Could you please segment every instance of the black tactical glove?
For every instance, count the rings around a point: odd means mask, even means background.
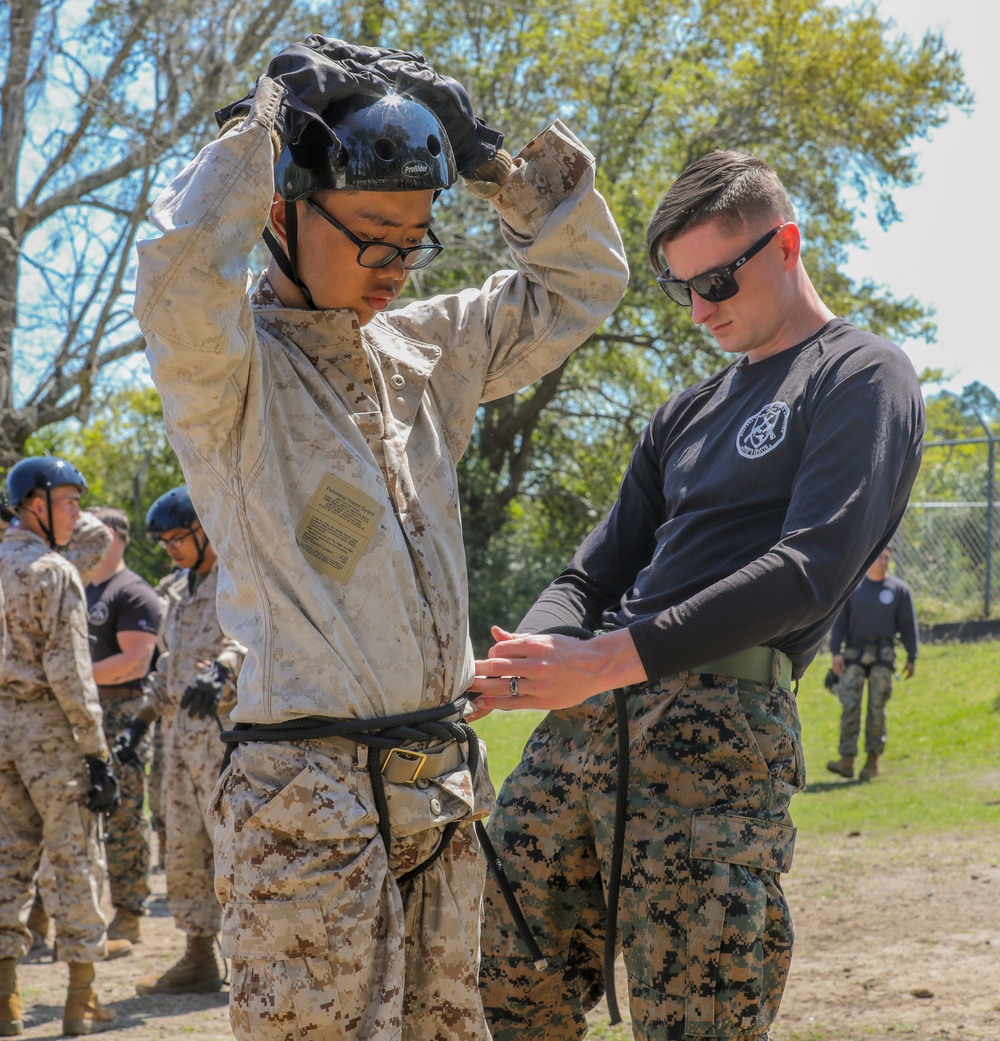
[[[86,805],[94,813],[110,814],[119,806],[120,802],[119,786],[110,764],[97,756],[88,755],[84,757],[90,773],[90,787],[87,798]]]
[[[188,685],[180,703],[180,708],[185,709],[192,718],[209,718],[216,715],[223,690],[232,675],[229,670],[217,661],[213,661],[202,671],[197,674],[193,682]]]
[[[122,765],[131,765],[142,770],[143,764],[136,750],[149,729],[149,724],[140,718],[133,718],[126,725],[125,729],[117,735],[112,747],[112,755],[117,762]]]
[[[354,45],[315,34],[281,51],[269,64],[265,74],[286,91],[274,127],[284,145],[291,145],[294,158],[298,142],[307,143],[312,134],[324,135],[320,139],[340,145],[322,118],[324,111],[334,102],[359,93],[384,93],[389,85],[423,103],[437,115],[449,136],[459,173],[473,179],[478,168],[492,160],[503,143],[503,134],[489,128],[474,115],[468,93],[458,81],[438,74],[419,53]],[[215,114],[219,126],[249,111],[256,91],[256,85],[245,97],[218,110]]]

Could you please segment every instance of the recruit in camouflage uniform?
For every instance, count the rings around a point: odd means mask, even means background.
[[[180,963],[162,977],[158,973],[137,983],[139,994],[201,992],[219,989],[221,979],[212,949],[221,921],[221,909],[215,892],[213,840],[214,823],[210,813],[211,796],[219,777],[224,748],[219,732],[230,727],[229,713],[236,704],[235,687],[230,679],[215,713],[194,716],[184,706],[185,694],[205,662],[218,662],[232,679],[238,675],[246,649],[221,633],[216,606],[218,569],[215,565],[192,586],[188,579],[172,582],[166,590],[166,611],[162,631],[164,649],[146,683],[146,697],[138,718],[160,717],[157,726],[166,723],[164,749],[164,786],[167,900],[176,925],[188,935],[188,950]]]
[[[72,539],[62,555],[76,567],[84,586],[89,583],[95,571],[99,567],[109,548],[112,540],[111,532],[97,517],[86,511],[82,511],[73,529]],[[59,917],[59,890],[57,877],[51,868],[47,854],[44,854],[36,882],[38,894],[27,923],[33,934],[33,946],[44,944],[51,920]],[[99,892],[103,889],[106,876],[104,857],[95,868]]]
[[[89,785],[84,755],[107,757],[108,751],[101,725],[101,710],[91,672],[84,594],[77,570],[33,532],[11,528],[0,545],[0,579],[7,595],[8,650],[0,692],[0,757],[0,818],[5,822],[0,832],[0,958],[26,954],[32,939],[24,923],[33,898],[33,884],[43,843],[55,876],[59,905],[57,928],[60,959],[68,962],[101,960],[106,954],[106,922],[99,906],[99,877],[104,873],[97,819],[81,805]]]
[[[117,1017],[99,1003],[93,989],[93,963],[108,956],[107,924],[100,907],[102,853],[98,818],[91,808],[109,811],[117,794],[102,726],[102,714],[91,670],[85,595],[78,570],[52,546],[71,541],[86,480],[73,466],[50,456],[22,460],[7,475],[9,503],[18,511],[19,526],[10,526],[0,546],[0,586],[6,591],[6,652],[0,689],[0,1033],[13,1037],[24,1029],[14,964],[30,949],[32,936],[27,926],[43,846],[58,889],[57,943],[59,959],[69,964],[70,978],[62,1031],[73,1035],[106,1029]],[[93,529],[80,534],[81,566],[87,569],[90,550],[100,558],[102,536]]]
[[[159,237],[140,244],[137,308],[170,436],[220,563],[218,612],[225,631],[247,646],[234,719],[257,726],[318,716],[370,723],[404,712],[461,715],[472,666],[456,463],[470,440],[479,402],[512,393],[558,365],[602,322],[619,300],[628,277],[619,235],[594,182],[594,157],[558,122],[538,136],[489,188],[516,265],[472,289],[389,310],[406,277],[398,250],[426,249],[433,190],[328,192],[325,206],[360,205],[385,217],[371,230],[397,251],[381,276],[358,263],[358,246],[324,221],[300,225],[299,249],[312,248],[315,309],[275,263],[246,298],[247,259],[266,220],[288,215],[275,199],[275,136],[288,130],[287,90],[264,74],[245,113],[168,187],[150,215]],[[367,745],[329,738],[290,741],[274,739],[239,744],[215,794],[217,890],[223,906],[223,950],[232,957],[231,1020],[238,1038],[487,1041],[476,977],[484,861],[471,822],[492,809],[492,788],[483,762],[473,783],[466,743],[452,736],[420,773],[395,750],[384,759],[389,841],[381,838]],[[403,112],[388,135],[418,124],[439,158],[406,169],[437,172],[451,154],[439,146],[448,133],[427,106],[401,96],[364,103],[350,90],[348,114]],[[441,856],[410,881],[397,881],[436,850],[444,825],[460,825]],[[283,58],[297,63],[312,45],[340,47],[369,61],[377,52],[315,37]],[[458,86],[441,85],[441,111],[458,100]],[[471,122],[455,139],[481,148]],[[342,282],[356,287],[350,299],[338,299]]]

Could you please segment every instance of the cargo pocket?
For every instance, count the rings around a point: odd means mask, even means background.
[[[795,837],[795,828],[742,816],[697,815],[692,819],[691,872],[687,902],[688,917],[687,982],[685,997],[686,1032],[694,1036],[726,1037],[765,1030],[776,1013],[790,962],[792,933],[788,910],[776,876],[790,869]]]
[[[288,900],[257,902],[230,902],[222,913],[221,948],[223,956],[230,959],[275,961],[312,956],[325,956],[330,947],[319,901],[313,900]]]

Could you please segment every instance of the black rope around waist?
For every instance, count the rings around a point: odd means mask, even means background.
[[[479,738],[468,724],[454,716],[461,716],[462,706],[458,703],[449,703],[432,709],[372,719],[347,719],[312,716],[271,724],[235,723],[232,730],[221,732],[220,737],[227,745],[220,772],[228,768],[235,745],[245,742],[290,742],[339,737],[376,750],[391,750],[403,744],[427,744],[446,741],[467,742],[469,772],[474,783],[480,766]],[[501,863],[481,821],[475,821],[476,833],[522,939],[538,968],[545,967],[546,962],[518,905]],[[379,754],[367,757],[381,838],[388,854],[391,838],[391,827]],[[462,821],[452,821],[445,826],[436,850],[430,857],[397,880],[400,886],[429,868],[444,852]]]
[[[372,719],[337,718],[312,716],[271,724],[235,723],[232,730],[221,732],[220,739],[228,745],[220,768],[224,771],[229,764],[235,744],[247,742],[291,742],[338,737],[378,751],[389,750],[407,744],[421,745],[451,741],[466,742],[468,747],[468,766],[474,781],[481,760],[478,739],[467,723],[453,718],[461,713],[461,707],[454,702],[436,708]],[[379,754],[367,757],[381,838],[388,854],[391,837],[389,813]],[[430,857],[398,880],[400,885],[422,873],[445,851],[461,822],[453,820],[444,827],[438,847]]]

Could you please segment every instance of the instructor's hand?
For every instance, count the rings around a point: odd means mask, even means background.
[[[505,710],[525,709],[548,710],[572,707],[603,691],[645,681],[647,677],[627,629],[601,635],[586,641],[554,634],[513,634],[494,626],[491,631],[497,642],[490,650],[488,659],[476,661],[476,676],[469,689],[478,693],[477,708]]]

